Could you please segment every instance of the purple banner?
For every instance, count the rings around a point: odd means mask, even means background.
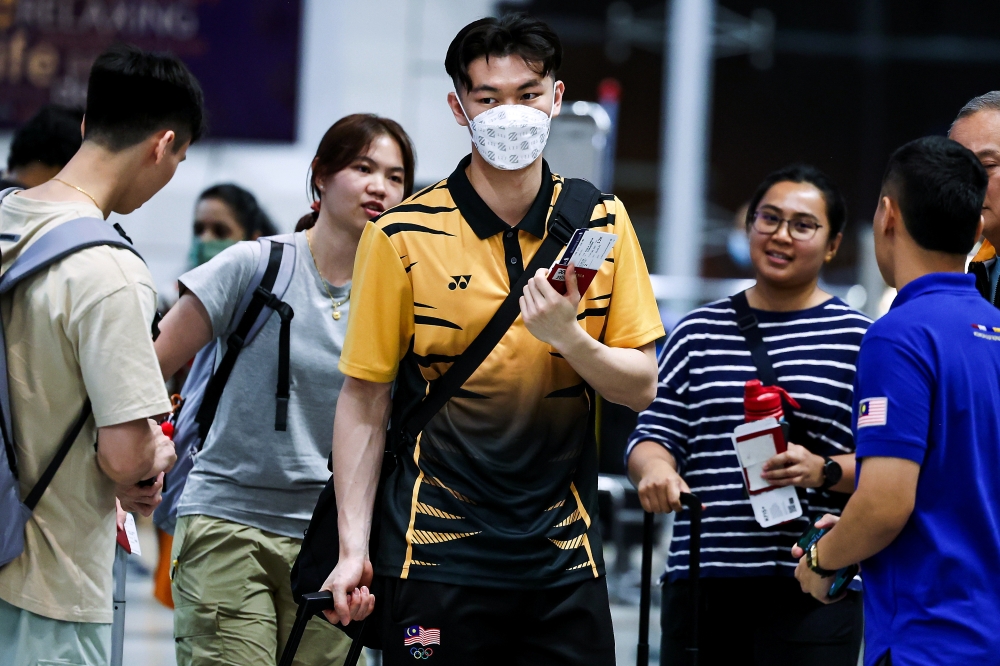
[[[296,113],[301,25],[301,0],[0,0],[0,127],[17,127],[48,102],[84,107],[89,69],[95,57],[108,46],[120,40],[150,50],[171,52],[181,58],[198,78],[205,93],[210,139],[249,139],[286,142],[295,140]]]

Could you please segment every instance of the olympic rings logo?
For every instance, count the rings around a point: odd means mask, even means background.
[[[427,646],[427,648],[413,647],[410,651],[411,655],[416,659],[429,659],[433,654],[433,650]]]

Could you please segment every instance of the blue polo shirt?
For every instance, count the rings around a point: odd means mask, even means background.
[[[863,475],[865,456],[904,458],[921,465],[914,511],[902,532],[889,546],[863,563],[865,586],[865,665],[872,666],[890,649],[894,666],[1000,664],[1000,312],[978,294],[972,274],[936,273],[915,280],[900,290],[889,313],[870,327],[860,346],[855,387],[855,441]]]

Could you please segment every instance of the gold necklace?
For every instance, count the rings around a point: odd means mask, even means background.
[[[50,179],[60,183],[61,183],[76,190],[91,199],[91,200],[97,208],[103,210],[94,197],[89,193],[83,189],[77,186],[67,182],[59,178],[54,177]]]
[[[341,314],[339,308],[345,304],[350,299],[351,291],[349,288],[347,297],[340,301],[335,299],[330,291],[326,281],[321,274],[311,243],[310,228],[305,233],[309,250],[318,274],[325,290],[332,303],[333,311],[332,316],[335,321],[339,321]]]

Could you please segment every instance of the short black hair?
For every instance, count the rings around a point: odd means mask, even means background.
[[[882,182],[882,193],[894,196],[898,202],[906,230],[923,249],[954,254],[968,254],[977,241],[977,232],[988,181],[988,175],[975,154],[957,142],[942,136],[930,136],[914,140],[897,149],[890,158]]]
[[[64,167],[78,150],[82,141],[81,128],[84,111],[54,104],[50,104],[45,106],[15,132],[10,148],[7,165],[9,171],[37,162],[52,167]]]
[[[826,206],[827,219],[830,225],[830,240],[843,231],[847,220],[847,207],[845,198],[833,180],[818,168],[807,164],[794,164],[782,168],[769,174],[756,189],[748,205],[745,224],[748,228],[752,225],[757,207],[770,188],[781,182],[807,183],[817,188],[823,196]]]
[[[279,233],[271,219],[261,207],[253,194],[240,186],[230,183],[225,183],[212,186],[202,192],[197,200],[215,199],[220,201],[229,207],[237,221],[244,230],[244,235],[247,240],[252,239],[255,232],[261,236],[271,236]]]
[[[176,147],[199,140],[204,131],[204,110],[203,93],[196,79],[182,62],[172,55],[146,52],[132,45],[116,44],[96,58],[90,72],[86,107],[85,140],[91,140],[113,151],[119,151],[139,143],[157,131],[171,128],[177,135]]]
[[[472,22],[461,29],[449,46],[445,60],[445,69],[457,88],[459,82],[467,91],[472,85],[468,72],[469,65],[478,58],[503,57],[516,54],[521,57],[542,77],[554,74],[560,68],[562,57],[562,45],[557,35],[545,22],[522,13],[508,13],[499,18],[489,17]]]

